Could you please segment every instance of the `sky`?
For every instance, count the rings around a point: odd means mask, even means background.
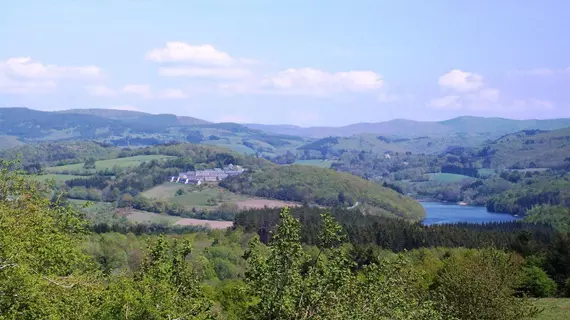
[[[226,1],[158,0],[1,0],[0,21],[0,107],[25,107],[41,110],[59,110],[77,108],[108,108],[183,115],[219,122],[290,124],[305,126],[337,126],[360,122],[377,122],[398,118],[432,121],[466,115],[523,119],[570,117],[570,1],[492,0],[403,0],[399,1],[363,0],[340,1],[332,0],[230,0]]]

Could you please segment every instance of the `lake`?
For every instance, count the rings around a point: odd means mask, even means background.
[[[485,207],[461,206],[454,204],[449,204],[434,202],[420,202],[426,211],[426,218],[422,221],[424,225],[441,224],[447,224],[464,222],[475,223],[499,222],[514,221],[520,219],[509,214],[491,213],[487,211]]]

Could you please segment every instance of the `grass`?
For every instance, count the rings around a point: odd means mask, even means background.
[[[570,298],[545,298],[541,299],[538,299],[535,303],[536,306],[545,310],[537,316],[536,319],[541,320],[559,320],[570,319]]]
[[[315,159],[317,160],[296,160],[294,163],[294,164],[301,165],[313,166],[323,168],[330,168],[333,163],[333,161],[329,160],[321,160]]]
[[[140,211],[136,211],[126,217],[128,220],[135,223],[150,223],[167,225],[171,225],[175,223],[182,218],[178,217],[158,214],[149,212]]]
[[[485,177],[489,177],[496,174],[494,169],[478,169],[478,173],[480,177],[485,178]]]
[[[446,173],[437,173],[432,175],[430,180],[433,181],[448,183],[452,183],[459,182],[465,179],[474,179],[473,177],[465,176],[465,175]]]
[[[7,149],[19,146],[25,144],[21,142],[20,142],[17,137],[11,136],[0,136],[0,150]]]
[[[140,165],[141,163],[153,160],[158,160],[172,158],[174,158],[170,156],[160,155],[141,155],[137,156],[96,161],[96,170],[100,170],[111,169],[115,167],[124,168],[136,166]],[[45,168],[45,171],[50,173],[67,172],[84,172],[87,170],[83,169],[83,163],[59,166]]]
[[[104,202],[92,202],[84,200],[72,199],[68,199],[69,203],[79,210],[85,213],[87,220],[95,224],[100,223],[104,223],[111,224],[115,223],[120,222],[124,219],[116,214],[116,209],[114,203]],[[85,207],[85,203],[89,202],[89,206]]]
[[[208,203],[208,199],[215,199],[217,203],[240,201],[248,199],[248,197],[236,194],[219,187],[210,185],[200,186],[188,185],[173,183],[165,183],[143,192],[143,196],[153,199],[160,200],[164,200],[182,205],[187,208],[210,208],[215,207]],[[176,195],[176,191],[181,189],[185,192],[181,195]]]
[[[35,175],[31,176],[31,179],[44,183],[48,182],[49,181],[54,180],[56,185],[59,185],[64,183],[69,180],[77,178],[82,178],[83,176],[74,175],[66,174],[45,174],[43,175]]]

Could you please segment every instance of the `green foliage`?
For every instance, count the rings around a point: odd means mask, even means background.
[[[557,291],[557,286],[555,282],[547,275],[545,271],[540,268],[536,266],[532,266],[528,267],[522,267],[522,279],[520,285],[518,289],[533,297],[542,298],[547,297],[551,297],[555,295]]]
[[[12,160],[21,159],[23,165],[38,163],[43,164],[54,164],[79,163],[83,160],[88,158],[103,159],[107,159],[116,156],[119,149],[101,145],[103,144],[87,141],[65,141],[54,143],[54,142],[23,145],[18,147],[0,151],[0,158],[8,160]]]
[[[517,298],[514,292],[520,280],[519,267],[521,261],[515,256],[493,249],[488,249],[466,255],[456,255],[446,260],[444,266],[437,274],[433,287],[433,293],[438,303],[438,308],[443,311],[445,315],[467,320],[471,319],[475,320],[510,319],[516,320],[530,317],[538,314],[538,309],[534,308],[528,300]]]
[[[528,222],[535,223],[546,223],[552,225],[556,229],[561,232],[570,233],[570,208],[561,206],[542,205],[538,205],[527,211],[524,220]]]
[[[296,319],[300,318],[329,319],[439,319],[439,314],[429,302],[422,301],[420,292],[415,291],[415,277],[399,268],[401,261],[394,264],[372,265],[366,268],[362,275],[351,273],[352,263],[338,246],[343,239],[342,228],[328,215],[322,215],[323,227],[320,237],[320,249],[315,259],[303,252],[300,242],[300,222],[290,215],[286,207],[281,214],[281,221],[270,245],[268,255],[264,255],[256,237],[245,254],[249,265],[246,281],[257,303],[249,306],[247,316],[252,319]]]
[[[83,169],[89,170],[92,169],[96,169],[96,166],[95,159],[91,157],[87,159],[86,159],[83,165]]]
[[[143,262],[141,270],[132,277],[125,275],[120,275],[110,284],[106,295],[99,313],[94,317],[98,319],[209,319],[212,315],[212,302],[205,298],[200,287],[200,283],[190,265],[186,260],[191,251],[188,241],[183,243],[175,241],[171,243],[161,236],[154,245],[148,249],[148,255]]]
[[[97,288],[96,275],[90,273],[91,269],[87,257],[78,250],[76,243],[81,242],[84,236],[85,226],[80,215],[69,207],[54,205],[22,177],[16,173],[8,170],[6,163],[0,161],[0,293],[0,317],[8,319],[59,319],[70,318],[79,319],[86,318],[93,308],[90,304],[91,291]]]

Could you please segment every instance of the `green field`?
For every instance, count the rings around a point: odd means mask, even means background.
[[[244,200],[248,199],[248,197],[236,194],[216,186],[198,186],[173,183],[165,183],[143,192],[142,195],[151,199],[160,200],[164,200],[182,205],[187,208],[209,208],[213,207],[212,202],[208,203],[208,199],[214,199],[216,203],[230,202]],[[183,189],[184,194],[180,195],[176,195],[177,190]]]
[[[159,160],[171,158],[175,158],[174,157],[162,155],[141,155],[137,156],[96,161],[96,170],[100,170],[111,169],[115,167],[124,168],[136,166],[140,165],[141,163],[153,160]],[[74,164],[61,166],[57,166],[45,168],[45,171],[50,173],[73,172],[84,172],[89,170],[83,169],[83,163]],[[95,169],[90,171],[94,173]]]
[[[62,184],[69,180],[77,178],[81,178],[84,176],[65,174],[45,174],[43,175],[37,175],[31,176],[30,175],[31,179],[44,183],[53,180],[55,181],[55,184]]]
[[[321,160],[315,159],[317,160],[296,160],[294,163],[294,164],[301,165],[313,166],[323,168],[330,168],[333,163],[333,161],[329,160]]]
[[[545,310],[536,317],[536,319],[541,320],[570,320],[570,298],[545,298],[543,299],[538,299],[535,303],[536,306]]]
[[[478,173],[481,178],[483,178],[491,176],[496,174],[495,169],[478,169]]]
[[[141,211],[136,211],[126,217],[128,220],[135,223],[151,223],[158,224],[171,225],[175,223],[182,218],[178,217],[165,215]]]
[[[12,148],[22,145],[23,145],[23,143],[19,141],[17,137],[11,136],[0,136],[0,150]]]
[[[459,182],[466,179],[475,179],[475,178],[463,175],[446,173],[436,173],[431,175],[430,181],[434,181],[446,183],[454,183]]]

